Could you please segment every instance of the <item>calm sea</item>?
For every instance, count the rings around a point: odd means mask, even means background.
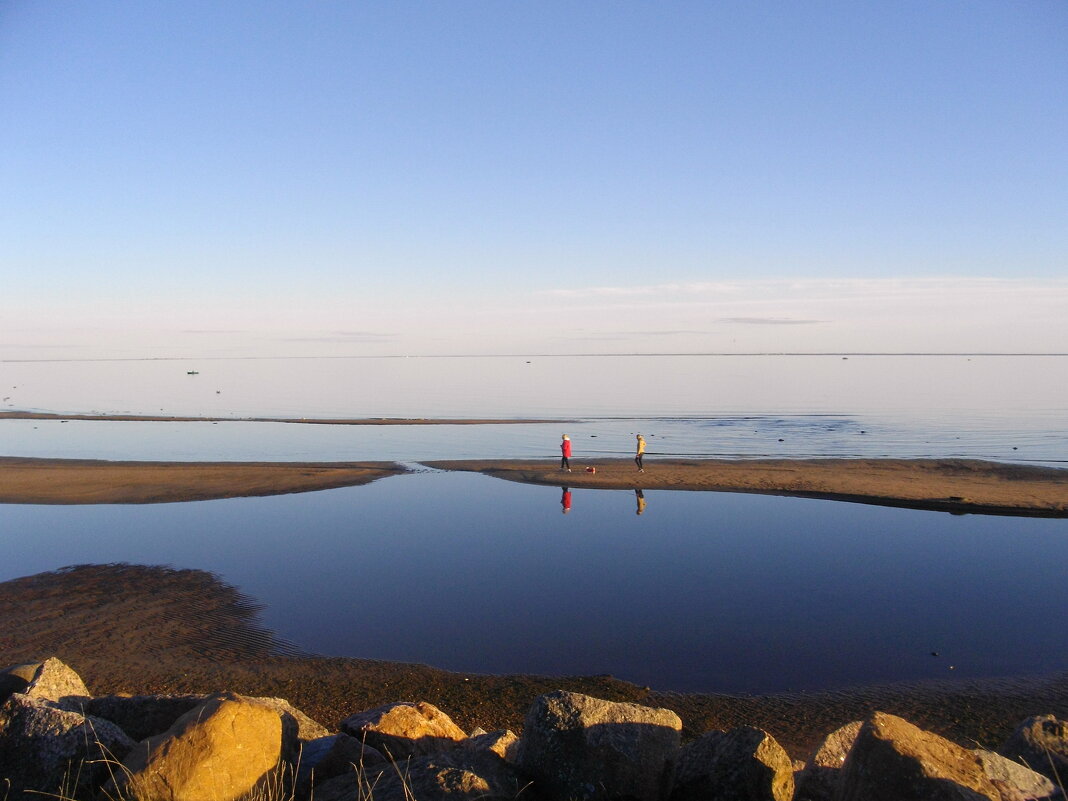
[[[285,496],[142,506],[0,506],[1,580],[80,563],[125,561],[212,570],[265,605],[263,620],[286,640],[319,653],[428,663],[450,669],[488,672],[607,673],[658,689],[763,692],[935,678],[1034,675],[1068,670],[1068,653],[1058,624],[1068,607],[1068,520],[965,516],[814,500],[723,493],[647,492],[571,490],[570,512],[563,514],[563,488],[519,485],[479,476],[428,471],[351,488]],[[0,420],[0,454],[138,459],[421,459],[555,455],[560,432],[570,433],[580,455],[625,455],[637,429],[649,438],[653,470],[656,455],[775,456],[963,456],[1059,465],[1068,450],[1068,357],[703,356],[161,361],[73,363],[0,363],[3,407],[47,411],[267,417],[550,417],[561,423],[506,426],[341,427],[265,423],[121,423]]]
[[[244,423],[139,423],[0,421],[0,453],[7,455],[199,460],[420,459],[554,456],[562,428],[576,440],[576,453],[625,455],[637,430],[646,434],[652,454],[707,456],[846,456],[964,457],[1051,464],[1068,460],[1068,356],[643,356],[392,358],[64,362],[0,362],[0,408],[67,413],[121,413],[187,416],[297,418],[304,417],[551,418],[561,425],[391,428],[302,426]]]

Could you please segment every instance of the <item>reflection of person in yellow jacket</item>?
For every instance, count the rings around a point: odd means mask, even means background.
[[[636,515],[641,515],[644,511],[647,503],[644,497],[643,490],[641,489],[635,489],[636,500],[637,506],[636,511]]]
[[[637,447],[636,451],[635,462],[638,468],[639,472],[644,472],[643,463],[643,455],[645,451],[646,442],[641,434],[636,434],[637,442]]]

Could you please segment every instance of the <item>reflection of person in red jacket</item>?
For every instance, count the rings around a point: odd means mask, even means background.
[[[563,514],[567,514],[571,509],[571,493],[568,487],[563,487],[561,500],[562,512]]]
[[[572,448],[570,439],[567,434],[562,435],[561,450],[562,457],[560,468],[565,469],[569,472],[571,472],[569,461],[572,454]]]

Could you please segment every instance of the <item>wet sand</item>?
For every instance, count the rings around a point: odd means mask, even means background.
[[[798,496],[952,512],[1057,517],[1068,517],[1068,470],[960,459],[904,459],[708,460],[658,459],[646,457],[646,473],[638,472],[632,460],[572,459],[572,473],[560,471],[558,460],[459,460],[426,462],[437,469],[477,472],[512,481],[577,488],[710,491],[726,491]]]
[[[647,460],[647,471],[639,474],[631,460],[574,460],[573,473],[560,472],[557,461],[461,460],[426,462],[436,469],[478,472],[511,481],[578,488],[752,492],[817,498],[954,512],[1053,517],[1068,517],[1068,470],[967,460],[843,459],[788,460]],[[56,504],[169,502],[290,493],[357,485],[406,471],[401,465],[385,462],[292,463],[186,462],[136,462],[0,457],[0,502]]]
[[[523,716],[536,696],[555,689],[567,689],[603,698],[672,708],[682,716],[685,737],[746,724],[768,729],[796,758],[803,758],[824,733],[878,709],[894,713],[966,745],[996,746],[1028,715],[1046,713],[1068,718],[1068,676],[878,686],[812,693],[751,696],[681,694],[640,687],[607,676],[563,677],[453,673],[422,665],[308,655],[279,640],[259,624],[256,603],[204,571],[124,565],[79,566],[0,583],[0,665],[59,657],[80,673],[93,694],[209,693],[222,690],[286,698],[324,725],[335,729],[347,715],[391,701],[424,700],[441,707],[467,731],[476,726],[521,730]]]
[[[283,494],[366,484],[377,479],[405,472],[405,468],[389,462],[289,463],[191,462],[147,462],[0,457],[0,503],[57,504],[158,503]]]

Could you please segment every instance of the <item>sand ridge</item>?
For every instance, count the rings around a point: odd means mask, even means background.
[[[1068,470],[1053,468],[960,459],[751,459],[729,460],[646,459],[646,472],[639,472],[631,460],[612,459],[572,460],[572,472],[561,471],[556,460],[453,460],[425,462],[435,469],[477,472],[512,481],[575,488],[749,492],[819,498],[952,512],[1057,517],[1068,517]]]
[[[136,504],[174,502],[294,493],[366,484],[381,478],[406,472],[406,468],[391,462],[281,463],[255,462],[162,462],[89,460],[0,457],[0,503],[55,504]]]

